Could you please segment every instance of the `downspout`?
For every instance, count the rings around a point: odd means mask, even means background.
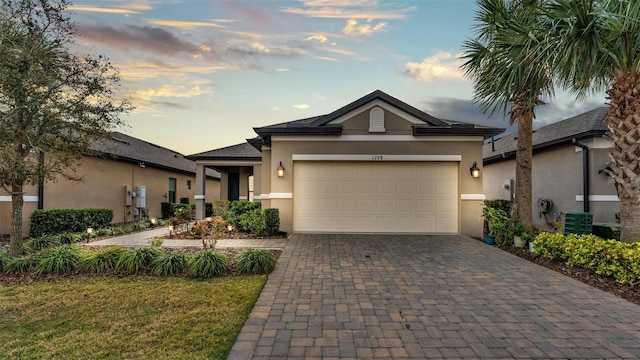
[[[589,212],[589,195],[590,183],[589,176],[590,172],[589,167],[589,149],[586,145],[579,143],[577,139],[573,137],[572,142],[575,146],[580,147],[583,151],[583,208],[584,212]]]
[[[44,157],[45,155],[43,151],[39,151],[38,156],[38,161],[39,169],[38,169],[40,173],[38,177],[38,203],[37,205],[40,210],[44,209],[44,177],[43,172],[44,162],[45,158]]]

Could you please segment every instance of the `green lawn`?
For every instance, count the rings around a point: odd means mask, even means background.
[[[61,278],[54,281],[39,281],[26,285],[0,285],[0,359],[225,359],[266,280],[266,275],[255,275],[196,280],[183,278],[136,277],[86,277],[77,279]]]

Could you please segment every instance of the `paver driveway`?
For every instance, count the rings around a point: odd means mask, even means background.
[[[640,358],[640,307],[465,236],[333,235],[294,235],[288,242],[258,301],[232,349],[229,359],[304,358],[507,358]]]

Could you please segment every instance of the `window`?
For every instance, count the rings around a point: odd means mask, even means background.
[[[191,190],[191,180],[187,180],[186,182],[186,186],[187,190]]]
[[[176,203],[176,184],[177,182],[175,178],[169,178],[168,200],[169,203]]]

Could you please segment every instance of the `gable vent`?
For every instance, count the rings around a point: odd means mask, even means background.
[[[370,123],[369,132],[385,132],[384,121],[384,110],[379,107],[374,107],[370,112]]]

